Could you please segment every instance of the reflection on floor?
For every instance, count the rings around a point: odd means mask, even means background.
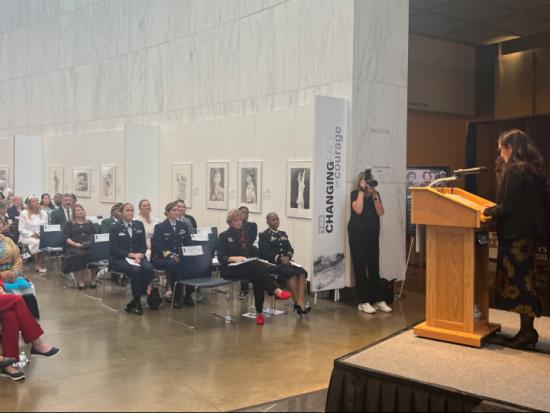
[[[1,411],[219,411],[236,410],[327,388],[334,359],[389,335],[423,318],[424,301],[422,296],[411,294],[395,304],[393,313],[371,316],[361,313],[351,306],[320,300],[307,319],[300,320],[292,313],[268,320],[263,328],[256,326],[253,320],[240,317],[238,323],[226,325],[223,320],[210,316],[207,300],[199,306],[199,327],[195,332],[167,323],[168,308],[165,303],[157,313],[146,309],[143,317],[107,311],[99,302],[83,296],[80,291],[59,287],[57,274],[52,272],[44,279],[31,276],[35,284],[43,318],[42,323],[48,341],[62,349],[62,353],[53,360],[42,359],[34,360],[26,368],[27,378],[25,382],[15,383],[0,378]],[[192,309],[177,310],[179,315],[192,319]],[[218,294],[218,309],[223,312],[224,298]],[[245,312],[248,302],[241,302],[241,312]],[[117,300],[111,297],[111,305],[118,305]]]

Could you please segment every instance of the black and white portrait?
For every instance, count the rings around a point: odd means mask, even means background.
[[[180,199],[185,201],[187,209],[192,207],[192,171],[193,167],[192,164],[177,163],[173,165],[172,186],[173,199]]]
[[[105,203],[116,203],[116,165],[100,165],[100,202]]]
[[[74,168],[73,171],[73,191],[77,197],[87,198],[91,198],[91,169],[87,168]]]
[[[216,209],[227,209],[228,205],[227,187],[228,183],[228,162],[208,162],[207,171],[207,208]]]
[[[252,161],[248,162],[239,162],[238,173],[238,202],[239,206],[247,206],[250,212],[255,213],[261,213],[262,176],[262,165],[260,161]]]
[[[58,193],[64,193],[64,169],[63,165],[57,165],[55,166],[50,166],[49,171],[49,189],[52,196]]]
[[[287,215],[290,217],[311,218],[311,162],[288,162],[287,179]]]
[[[0,166],[0,181],[5,181],[7,185],[8,184],[10,183],[9,177],[10,179],[10,167],[4,166]]]

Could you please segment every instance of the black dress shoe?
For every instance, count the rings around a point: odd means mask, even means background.
[[[47,352],[41,352],[37,350],[33,347],[31,347],[31,352],[30,352],[32,356],[51,357],[58,355],[60,352],[60,350],[59,349],[55,347],[51,347],[51,349]]]
[[[143,311],[142,306],[140,301],[139,303],[135,303],[133,311],[133,313],[137,315],[142,315],[143,313]]]
[[[134,310],[135,306],[135,301],[133,300],[127,304],[124,308],[126,312],[130,313]]]
[[[18,371],[15,373],[10,373],[5,370],[5,368],[1,368],[3,369],[0,369],[0,377],[3,377],[11,379],[13,381],[17,381],[25,379],[25,375],[22,371]]]
[[[505,346],[507,343],[511,338],[502,334],[494,333],[485,338],[485,343],[500,346]]]
[[[531,349],[529,350],[534,350],[539,338],[538,332],[535,329],[530,331],[522,331],[515,337],[507,342],[507,346],[513,349],[522,350]]]

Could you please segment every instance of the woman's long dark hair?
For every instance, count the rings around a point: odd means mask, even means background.
[[[50,198],[50,202],[49,205],[46,205],[51,209],[55,208],[52,202],[51,196],[47,193],[43,193],[41,196],[40,203],[41,206],[43,206],[43,202],[45,197],[48,196]]]
[[[501,182],[506,170],[511,167],[517,167],[528,171],[535,176],[541,177],[546,181],[546,171],[544,165],[544,159],[531,137],[519,129],[511,129],[501,133],[498,140],[499,146],[504,147],[511,147],[512,151],[509,161],[505,163],[501,156],[498,157],[496,163],[497,180]]]

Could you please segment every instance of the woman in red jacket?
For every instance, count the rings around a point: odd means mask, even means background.
[[[29,310],[22,296],[6,293],[3,280],[9,273],[17,271],[19,263],[19,250],[12,240],[4,236],[0,235],[0,324],[2,328],[2,345],[4,357],[19,361],[19,332],[21,332],[26,343],[32,343],[31,355],[37,356],[50,357],[60,353],[58,349],[47,344],[40,338],[44,332]],[[11,365],[5,366],[0,362],[0,377],[6,377],[15,381],[24,379],[26,374]],[[0,220],[0,234],[3,226],[2,220]]]

